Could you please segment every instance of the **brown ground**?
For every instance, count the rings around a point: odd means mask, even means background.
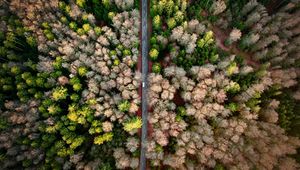
[[[230,54],[238,55],[244,57],[245,60],[247,64],[255,68],[257,68],[261,65],[256,61],[251,58],[252,54],[248,52],[245,52],[241,50],[238,48],[236,43],[234,43],[228,47],[224,45],[225,40],[226,40],[230,33],[231,32],[226,30],[224,31],[220,29],[220,28],[216,26],[212,26],[212,30],[214,33],[216,41],[216,45],[223,50],[232,53]]]

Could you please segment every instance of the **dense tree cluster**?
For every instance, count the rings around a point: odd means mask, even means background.
[[[211,168],[220,169],[299,169],[299,164],[289,155],[296,154],[300,144],[299,133],[291,133],[290,128],[299,123],[299,113],[296,109],[298,93],[290,94],[291,89],[297,89],[300,72],[298,63],[299,39],[299,1],[292,1],[281,8],[274,15],[269,14],[265,6],[256,0],[244,1],[219,0],[189,1],[174,1],[170,0],[160,1],[153,0],[150,7],[152,18],[153,30],[150,41],[151,45],[149,55],[153,62],[152,72],[149,76],[149,104],[151,108],[149,119],[151,130],[148,138],[147,157],[150,161],[152,167],[168,167],[174,169],[207,169]],[[175,20],[179,13],[180,19]]]
[[[104,14],[109,20],[106,25],[98,26],[96,19],[92,13],[85,9],[89,1],[61,1],[55,0],[50,2],[41,0],[37,1],[24,1],[14,0],[9,3],[1,2],[1,60],[5,61],[1,65],[1,103],[5,103],[1,107],[1,163],[5,169],[24,167],[40,169],[110,169],[130,167],[136,169],[138,165],[139,141],[137,134],[138,130],[141,126],[141,120],[136,114],[140,104],[138,90],[141,75],[135,69],[139,52],[139,12],[134,7],[134,1],[103,1],[100,5],[118,7],[113,11]],[[124,159],[130,160],[128,164],[124,164]],[[122,150],[123,154],[117,154],[118,150]]]
[[[1,169],[74,169],[83,170],[139,169],[141,142],[145,142],[148,169],[180,169],[184,170],[221,169],[239,170],[266,169],[296,170],[300,168],[300,132],[300,18],[300,0],[274,1],[262,0],[150,0],[150,17],[149,48],[150,69],[147,95],[149,109],[147,141],[140,141],[140,128],[144,126],[139,113],[141,109],[141,81],[142,75],[139,71],[141,13],[139,0],[1,0],[0,5],[0,157]]]

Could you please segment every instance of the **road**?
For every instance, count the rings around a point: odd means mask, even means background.
[[[147,137],[148,123],[148,110],[147,93],[148,85],[147,81],[148,69],[148,51],[149,47],[148,34],[148,16],[149,12],[148,5],[148,0],[142,0],[142,7],[141,5],[142,14],[141,19],[142,17],[142,29],[141,27],[142,35],[141,43],[142,47],[142,102],[142,120],[143,124],[142,127],[141,144],[140,165],[140,170],[146,170],[147,165],[146,164],[146,155],[145,157],[146,151],[146,143]]]

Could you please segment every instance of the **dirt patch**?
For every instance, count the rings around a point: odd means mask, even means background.
[[[174,96],[173,102],[177,105],[175,106],[181,106],[185,104],[183,103],[185,103],[183,99],[177,91]]]
[[[229,36],[230,32],[229,30],[224,30],[224,31],[220,29],[220,28],[216,26],[212,26],[212,30],[214,33],[216,41],[216,45],[223,50],[232,54],[238,55],[244,58],[247,64],[255,68],[259,68],[260,65],[261,64],[253,59],[252,58],[253,54],[248,52],[245,52],[241,50],[237,47],[237,43],[234,43],[229,46],[225,46],[225,44],[224,43],[228,36]]]

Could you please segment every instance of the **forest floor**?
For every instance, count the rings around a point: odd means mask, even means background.
[[[245,52],[241,50],[237,47],[237,43],[233,43],[233,44],[227,47],[224,43],[228,36],[229,36],[230,32],[228,31],[221,30],[218,26],[212,26],[212,30],[214,33],[216,40],[216,45],[223,50],[232,54],[238,55],[243,57],[248,65],[249,65],[255,68],[259,68],[260,65],[258,61],[253,60],[251,56],[254,55],[249,52]]]

